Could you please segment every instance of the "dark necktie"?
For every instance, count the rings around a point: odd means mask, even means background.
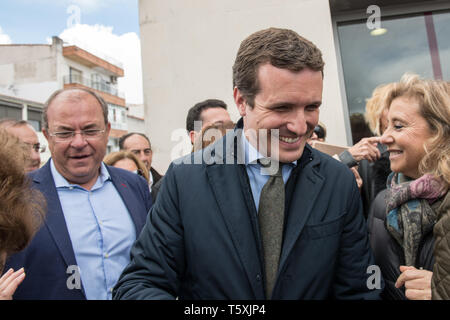
[[[285,192],[284,184],[282,176],[282,167],[280,164],[277,171],[274,175],[271,175],[261,192],[258,211],[258,218],[264,253],[265,272],[266,298],[270,299],[277,275],[282,243],[284,216]]]

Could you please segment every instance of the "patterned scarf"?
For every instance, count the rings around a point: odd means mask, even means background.
[[[386,208],[387,217],[386,222],[387,229],[403,249],[405,257],[405,265],[414,267],[420,241],[424,235],[431,231],[436,221],[436,214],[430,205],[447,193],[443,183],[429,174],[427,174],[415,180],[412,180],[402,174],[392,172],[387,179]]]

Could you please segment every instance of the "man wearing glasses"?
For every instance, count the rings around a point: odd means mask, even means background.
[[[0,127],[4,128],[9,133],[17,137],[21,141],[30,146],[30,156],[28,160],[27,165],[25,168],[26,173],[39,169],[41,162],[40,153],[45,152],[45,146],[40,144],[36,133],[32,126],[27,122],[23,120],[18,121],[13,119],[4,119],[0,121]]]
[[[141,231],[152,202],[146,181],[138,175],[112,167],[106,166],[102,161],[106,152],[110,124],[108,120],[108,106],[98,95],[91,91],[82,89],[65,89],[55,92],[48,100],[44,109],[44,126],[43,133],[47,140],[52,157],[41,169],[30,174],[33,186],[41,191],[47,199],[48,206],[45,227],[42,227],[26,250],[11,257],[7,263],[7,269],[24,267],[27,276],[15,294],[13,299],[111,299],[112,289],[124,267],[129,263],[129,253],[132,245]]]

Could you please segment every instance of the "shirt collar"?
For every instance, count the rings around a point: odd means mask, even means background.
[[[151,187],[153,184],[153,180],[154,182],[153,177],[151,170],[149,170],[149,186]]]
[[[245,154],[245,165],[256,164],[258,164],[258,160],[261,159],[266,159],[266,157],[261,154],[248,140],[245,135],[245,133],[243,129],[242,128],[241,141],[241,145],[243,149],[243,154]],[[292,165],[296,166],[297,164],[297,160],[291,162]]]
[[[70,184],[57,170],[54,164],[53,159],[50,159],[50,165],[51,171],[56,188],[66,188],[70,187],[79,186],[76,184]],[[102,161],[100,168],[100,174],[95,183],[93,189],[97,187],[97,185],[101,186],[106,181],[111,180],[109,173],[104,163]]]

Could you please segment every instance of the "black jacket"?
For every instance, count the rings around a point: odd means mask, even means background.
[[[176,297],[189,300],[200,299],[265,299],[262,249],[256,211],[244,164],[234,162],[240,153],[235,144],[241,137],[234,138],[234,132],[230,132],[224,138],[202,150],[177,160],[178,164],[172,163],[165,176],[155,204],[149,214],[147,224],[131,251],[132,261],[124,271],[113,292],[114,299],[172,299]],[[367,233],[366,222],[363,218],[360,197],[353,174],[339,162],[307,145],[297,164],[297,175],[293,170],[286,186],[287,199],[284,238],[280,260],[279,272],[273,292],[272,299],[378,299],[380,290],[371,290],[366,286],[369,275],[366,270],[374,263]],[[202,160],[202,152],[205,160],[202,164],[193,164],[197,156]]]
[[[364,159],[359,162],[358,171],[360,175],[363,182],[361,189],[361,196],[363,204],[363,209],[364,215],[367,219],[371,205],[378,193],[386,188],[386,183],[388,175],[391,173],[390,167],[389,154],[388,152],[384,152],[379,159],[374,162],[370,162]]]
[[[163,176],[159,173],[152,167],[151,166],[150,171],[151,172],[153,179],[153,184],[156,184]]]
[[[373,202],[369,213],[368,222],[370,243],[372,248],[376,264],[380,267],[382,275],[385,281],[385,288],[382,294],[382,299],[393,300],[406,300],[404,287],[399,289],[395,288],[395,283],[400,274],[399,265],[405,265],[405,262],[403,250],[394,238],[390,235],[385,226],[386,210],[385,195],[386,197],[386,190],[382,190],[377,196]],[[434,263],[433,249],[434,245],[434,240],[432,230],[429,233],[425,234],[420,243],[418,254],[415,265],[416,268],[421,268],[432,271]]]

